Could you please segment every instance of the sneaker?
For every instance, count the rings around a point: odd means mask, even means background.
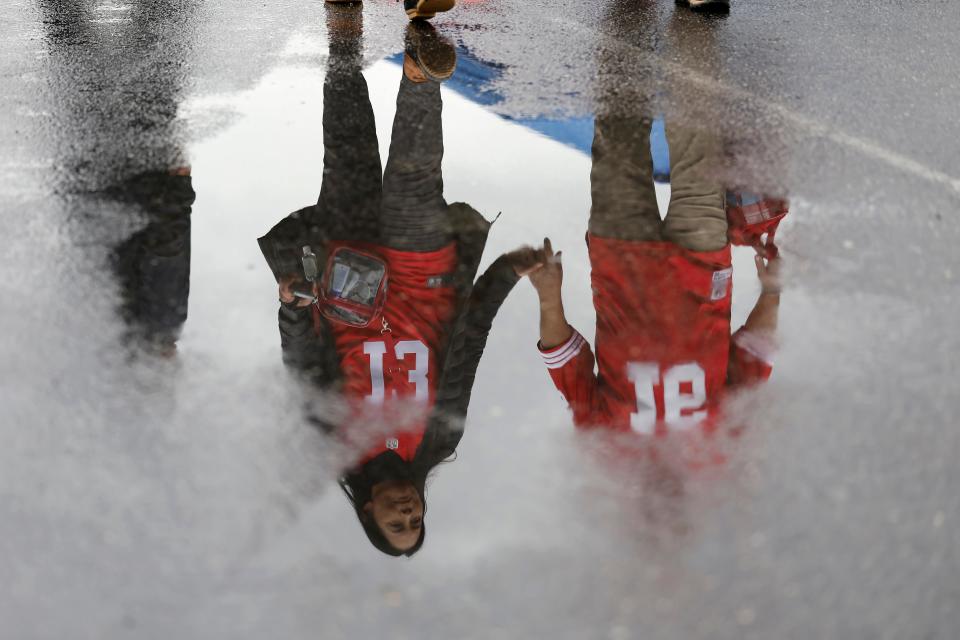
[[[451,77],[455,71],[457,59],[455,47],[449,39],[439,33],[428,23],[418,21],[409,23],[406,33],[405,47],[404,72],[407,78],[415,82],[422,82],[426,81],[441,82]]]
[[[455,6],[455,0],[404,0],[404,7],[408,17],[412,20],[417,19],[427,20],[435,16],[436,13],[448,11]]]
[[[722,14],[727,14],[730,10],[730,0],[676,0],[677,5],[689,8],[694,11],[699,13]]]

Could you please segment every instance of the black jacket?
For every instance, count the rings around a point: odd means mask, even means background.
[[[121,285],[122,297],[121,314],[127,326],[129,339],[148,345],[161,345],[175,342],[187,317],[190,277],[191,211],[195,196],[190,176],[157,171],[139,174],[101,192],[105,197],[132,207],[145,216],[146,224],[114,249],[111,257],[114,270]]]
[[[431,467],[453,454],[462,436],[476,371],[494,318],[504,300],[519,279],[506,257],[501,256],[474,283],[491,224],[466,203],[453,203],[449,208],[458,254],[454,283],[457,294],[456,310],[445,348],[439,359],[442,364],[436,394],[436,401],[428,419],[423,439],[416,453],[417,462]],[[329,327],[324,325],[319,336],[315,330],[310,308],[281,304],[278,320],[284,363],[318,388],[335,389],[340,379],[340,363]],[[307,207],[288,216],[257,241],[275,277],[301,272],[301,246],[310,245],[315,251],[331,240],[316,207]],[[314,419],[322,427],[331,428],[320,420]]]

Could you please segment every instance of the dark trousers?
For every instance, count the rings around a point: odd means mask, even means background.
[[[404,77],[400,84],[386,172],[382,172],[374,117],[365,80],[361,73],[360,45],[357,41],[331,44],[331,56],[324,85],[324,163],[322,185],[318,202],[320,214],[331,218],[326,221],[335,239],[371,241],[398,250],[425,252],[441,249],[453,239],[443,192],[441,169],[443,150],[441,118],[442,106],[439,83],[416,84]]]

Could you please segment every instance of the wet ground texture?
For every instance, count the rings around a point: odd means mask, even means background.
[[[960,507],[957,416],[960,141],[960,8],[947,1],[774,3],[734,0],[728,14],[702,14],[664,0],[553,1],[465,0],[429,21],[409,21],[400,2],[339,3],[113,2],[34,0],[0,7],[0,238],[0,417],[0,637],[32,638],[774,638],[951,639],[960,630]]]

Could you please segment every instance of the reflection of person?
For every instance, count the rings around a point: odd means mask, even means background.
[[[284,361],[319,386],[343,395],[349,408],[345,415],[321,419],[322,426],[363,450],[340,480],[371,543],[389,555],[413,555],[425,540],[425,481],[432,468],[452,455],[461,437],[474,376],[495,314],[520,275],[533,265],[538,254],[530,249],[502,256],[474,283],[490,224],[465,203],[448,205],[444,200],[441,167],[443,151],[439,80],[453,72],[453,49],[426,24],[410,24],[388,162],[382,177],[373,113],[361,70],[360,11],[349,7],[328,7],[331,55],[324,87],[324,174],[318,203],[288,216],[259,241],[280,286],[279,322]],[[387,264],[388,282],[385,306],[368,326],[358,327],[326,319],[310,301],[294,298],[294,286],[302,277],[297,258],[303,245],[328,255],[342,246],[375,255]],[[379,423],[378,428],[362,429],[365,422]],[[380,437],[370,443],[369,432],[376,431]]]
[[[719,158],[718,143],[709,131],[666,121],[671,165],[671,199],[666,217],[661,222],[654,192],[649,144],[650,118],[607,117],[601,112],[596,119],[592,174],[592,202],[588,239],[595,307],[597,312],[596,359],[585,339],[566,322],[561,295],[562,267],[548,244],[546,266],[530,276],[540,298],[541,324],[540,349],[553,381],[569,403],[578,427],[599,426],[648,434],[691,428],[709,429],[724,390],[767,378],[771,371],[771,358],[779,304],[779,258],[767,260],[758,253],[756,264],[763,291],[744,326],[730,336],[731,256],[723,187],[710,175]]]
[[[174,7],[168,1],[135,4],[124,22],[112,23],[98,20],[90,8],[78,3],[44,2],[39,2],[58,88],[66,94],[53,101],[56,126],[50,128],[53,133],[60,193],[70,194],[70,211],[88,227],[105,220],[104,212],[119,207],[125,216],[144,218],[144,225],[111,250],[111,263],[120,285],[120,314],[127,326],[126,337],[134,345],[162,355],[171,355],[187,314],[190,266],[190,214],[195,195],[183,150],[181,123],[176,114],[182,91],[182,67],[190,46],[189,29],[170,17],[186,9],[182,4]],[[115,56],[117,42],[121,42],[124,56]]]

